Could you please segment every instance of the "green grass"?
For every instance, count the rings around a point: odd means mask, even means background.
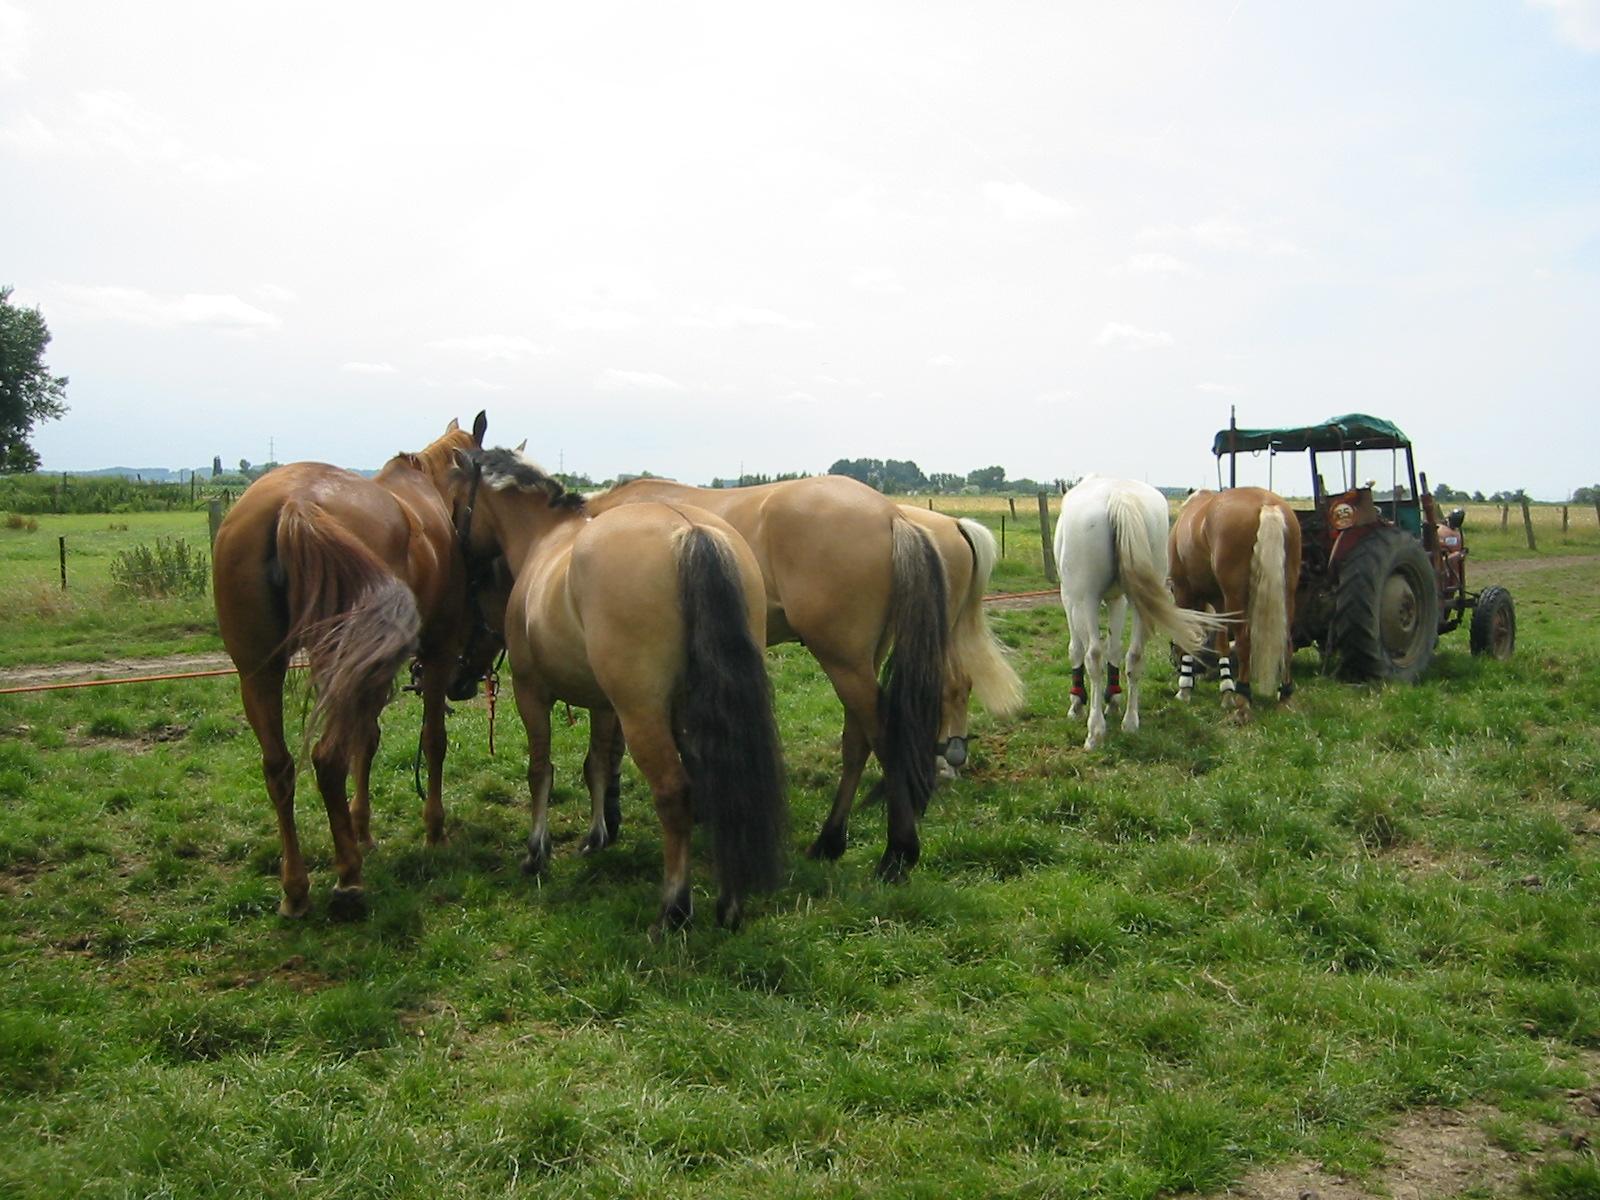
[[[23,664],[103,660],[114,657],[153,656],[221,650],[209,594],[181,601],[140,599],[115,594],[110,567],[115,555],[140,544],[154,545],[158,538],[179,539],[206,554],[209,541],[207,514],[203,512],[36,515],[36,530],[0,527],[0,613],[6,636],[0,642],[0,668]],[[60,538],[66,538],[67,588],[60,587]]]
[[[1591,626],[1600,566],[1574,561],[1519,581],[1519,656],[1507,665],[1471,659],[1460,635],[1447,639],[1425,684],[1409,689],[1354,688],[1322,679],[1304,655],[1295,704],[1239,728],[1223,722],[1210,687],[1192,707],[1174,702],[1170,667],[1153,654],[1142,731],[1087,754],[1066,712],[1065,623],[1055,607],[996,615],[1030,688],[1029,711],[1004,726],[980,716],[973,769],[934,798],[912,882],[887,888],[871,876],[884,835],[881,807],[859,813],[845,859],[834,865],[795,860],[791,879],[734,935],[714,928],[703,862],[695,926],[657,946],[646,940],[660,876],[660,838],[641,779],[627,768],[622,842],[581,860],[583,723],[557,722],[556,862],[543,884],[516,870],[525,828],[524,740],[509,702],[501,706],[492,758],[481,699],[451,718],[448,845],[425,849],[410,779],[419,708],[407,697],[387,711],[367,880],[372,916],[352,925],[328,920],[329,838],[313,786],[303,778],[298,817],[315,889],[313,916],[295,925],[275,917],[277,835],[233,685],[207,680],[0,700],[0,1145],[0,1195],[480,1195],[522,1186],[553,1195],[857,1196],[1151,1196],[1221,1187],[1258,1163],[1301,1154],[1359,1176],[1377,1164],[1381,1132],[1398,1109],[1482,1100],[1513,1113],[1537,1109],[1578,1081],[1573,1056],[1600,1046],[1600,643]],[[771,654],[799,846],[822,821],[837,765],[838,705],[805,652],[789,646]],[[1592,1159],[1540,1164],[1528,1184],[1537,1197],[1593,1195]]]

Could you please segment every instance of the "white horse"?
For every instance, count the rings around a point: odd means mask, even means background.
[[[1133,617],[1125,664],[1127,690],[1122,728],[1131,733],[1139,728],[1139,680],[1145,640],[1151,631],[1163,633],[1191,654],[1200,648],[1210,635],[1227,626],[1227,619],[1178,607],[1167,590],[1169,503],[1159,491],[1144,482],[1089,475],[1064,496],[1053,539],[1062,601],[1069,622],[1072,681],[1070,719],[1076,719],[1088,703],[1087,750],[1100,746],[1106,731],[1105,702],[1123,691],[1114,663],[1108,666],[1107,640],[1100,632],[1100,604],[1107,602],[1111,648],[1121,646],[1123,618],[1132,600]]]

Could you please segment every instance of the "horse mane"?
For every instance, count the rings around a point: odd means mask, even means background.
[[[585,499],[581,493],[569,490],[558,480],[532,461],[516,451],[502,448],[481,450],[472,456],[481,469],[483,485],[497,491],[515,490],[524,493],[538,493],[543,495],[552,509],[582,512],[585,507]]]

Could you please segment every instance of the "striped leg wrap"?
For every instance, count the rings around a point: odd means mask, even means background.
[[[1231,657],[1225,656],[1219,660],[1219,672],[1220,676],[1219,691],[1226,693],[1236,691],[1236,685],[1232,676]]]
[[[1072,669],[1072,683],[1070,691],[1070,696],[1077,699],[1086,699],[1086,693],[1084,683],[1084,667],[1079,666]]]
[[[1120,669],[1115,665],[1108,665],[1108,681],[1105,694],[1108,701],[1121,694],[1122,690],[1120,682]]]
[[[1179,675],[1179,687],[1180,691],[1192,690],[1195,685],[1195,657],[1188,653],[1183,653],[1180,660]]]

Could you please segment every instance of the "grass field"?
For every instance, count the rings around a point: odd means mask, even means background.
[[[1029,710],[1004,726],[979,716],[972,770],[936,795],[912,882],[887,888],[871,877],[884,834],[881,808],[862,812],[840,864],[794,861],[791,879],[734,935],[715,929],[703,890],[695,926],[657,946],[646,939],[660,873],[659,838],[641,780],[627,768],[623,842],[591,860],[574,854],[588,815],[578,791],[584,720],[558,731],[557,862],[542,885],[516,871],[525,825],[524,740],[507,703],[490,758],[481,699],[451,719],[450,844],[426,850],[410,779],[419,712],[409,697],[386,713],[365,922],[327,920],[328,834],[313,787],[303,779],[299,823],[313,873],[314,915],[295,925],[275,917],[277,837],[233,684],[206,680],[0,700],[0,1194],[19,1197],[160,1195],[475,1196],[525,1190],[553,1196],[1150,1196],[1219,1189],[1262,1164],[1302,1155],[1358,1179],[1378,1179],[1383,1133],[1401,1110],[1475,1103],[1484,1138],[1525,1155],[1526,1188],[1550,1199],[1600,1195],[1600,1173],[1564,1091],[1600,1083],[1600,639],[1593,626],[1600,562],[1551,560],[1518,570],[1519,654],[1509,665],[1471,659],[1461,633],[1447,639],[1421,687],[1376,690],[1332,683],[1303,654],[1294,704],[1240,728],[1223,721],[1210,688],[1193,707],[1176,704],[1170,667],[1154,654],[1142,731],[1089,754],[1066,717],[1065,624],[1057,607],[995,615],[1030,689]],[[836,768],[838,705],[803,650],[772,653],[798,845],[823,818]],[[6,551],[3,585],[14,586],[25,558]]]
[[[0,643],[0,669],[32,663],[94,662],[117,658],[220,651],[208,598],[176,602],[120,598],[113,594],[108,567],[115,553],[160,538],[181,538],[199,548],[208,542],[204,512],[103,515],[36,515],[33,529],[0,527],[0,621],[6,635]],[[976,517],[1000,535],[1003,515],[1005,550],[991,581],[992,592],[1046,588],[1036,497],[1017,497],[1011,502],[1004,497],[937,497],[931,498],[934,509],[954,515]],[[1469,506],[1467,530],[1474,560],[1487,568],[1470,574],[1475,587],[1494,581],[1493,561],[1529,556],[1519,512],[1513,512],[1509,530],[1502,534],[1495,505]],[[1539,556],[1600,554],[1600,531],[1593,509],[1572,508],[1568,533],[1560,532],[1560,506],[1535,506],[1532,510]],[[68,540],[68,588],[60,587],[58,538]],[[903,502],[926,506],[928,497],[904,497]],[[1052,514],[1059,509],[1059,498],[1052,498]]]

